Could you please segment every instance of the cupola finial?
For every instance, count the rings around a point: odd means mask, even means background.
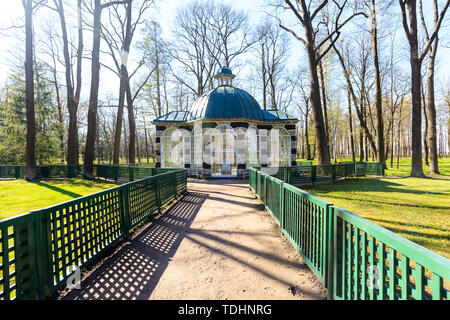
[[[232,86],[232,79],[234,79],[235,75],[234,76],[231,70],[231,69],[225,66],[221,68],[220,68],[214,78],[218,80],[218,86]]]

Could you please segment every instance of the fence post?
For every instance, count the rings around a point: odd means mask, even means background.
[[[157,199],[158,213],[161,213],[162,200],[161,199],[161,193],[160,176],[158,175],[156,175],[156,191]]]
[[[333,299],[333,294],[334,286],[333,288],[334,264],[334,234],[335,230],[334,223],[334,210],[331,205],[327,205],[326,209],[327,215],[327,224],[328,222],[327,231],[327,235],[326,244],[327,242],[326,255],[326,283],[328,295],[328,299],[331,300]]]
[[[291,182],[291,167],[287,167],[287,181],[286,181],[289,185]]]
[[[20,178],[20,168],[19,166],[15,166],[15,178],[18,179]]]
[[[119,172],[119,168],[118,166],[114,166],[113,168],[112,166],[113,174],[113,179],[117,184]]]
[[[123,225],[122,230],[124,237],[128,237],[129,235],[130,225],[130,221],[129,216],[130,218],[129,205],[129,195],[128,186],[123,186],[121,189],[120,193],[122,200],[121,198],[122,209],[120,210],[120,214],[122,219],[122,223]]]
[[[174,171],[171,173],[172,177],[173,193],[174,199],[177,195],[177,184],[176,171]]]
[[[42,166],[42,175],[44,179],[48,179],[49,177],[49,167],[47,166]]]
[[[285,201],[284,197],[285,193],[284,182],[281,181],[280,186],[280,224],[281,230],[282,232],[285,228]]]
[[[266,175],[263,176],[264,182],[264,199],[263,201],[264,205],[267,205],[267,180],[268,176]]]
[[[129,178],[130,182],[133,182],[134,180],[134,167],[130,167],[128,168],[129,170]]]
[[[312,166],[311,169],[311,181],[313,185],[316,179],[316,167],[318,166]]]
[[[34,211],[30,211],[32,222],[32,235],[31,233],[33,253],[30,257],[30,267],[33,271],[32,284],[35,290],[35,298],[39,300],[45,299],[50,294],[53,280],[51,274],[51,261],[50,261],[52,253],[48,245],[47,228],[48,230],[48,220],[43,210],[36,210]]]
[[[335,181],[336,177],[336,166],[334,165],[330,165],[332,166],[331,171],[332,169],[332,180]]]

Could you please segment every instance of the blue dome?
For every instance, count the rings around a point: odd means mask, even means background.
[[[200,96],[193,104],[189,111],[193,119],[251,119],[263,121],[265,120],[265,116],[258,103],[251,95],[244,90],[228,86],[220,86]]]
[[[234,79],[234,76],[231,69],[226,67],[223,67],[219,69],[215,77],[216,78],[220,77],[222,75],[229,75],[233,77]]]

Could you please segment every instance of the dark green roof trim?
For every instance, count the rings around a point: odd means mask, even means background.
[[[276,110],[263,110],[264,116],[267,122],[268,121],[278,121],[282,120],[287,121],[297,121],[299,120],[295,118],[284,112]]]
[[[153,122],[157,123],[160,122],[181,123],[187,122],[191,120],[191,117],[190,112],[186,111],[173,111],[154,120]]]

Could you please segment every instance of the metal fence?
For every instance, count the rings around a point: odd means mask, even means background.
[[[384,165],[379,163],[373,163],[364,162],[360,163],[351,163],[327,165],[310,165],[308,163],[293,167],[282,167],[278,168],[277,173],[270,175],[285,182],[293,185],[312,184],[323,182],[334,181],[341,178],[356,176],[377,175],[384,176]]]
[[[263,203],[268,211],[278,223],[283,233],[300,253],[308,265],[328,291],[328,298],[333,299],[368,299],[372,300],[425,299],[448,300],[450,296],[450,260],[393,233],[388,230],[291,185],[252,168],[250,172],[250,188]]]
[[[97,193],[0,221],[0,300],[25,299],[42,299],[58,290],[75,271],[74,267],[82,268],[93,262],[108,248],[127,235],[136,226],[146,218],[159,210],[162,206],[187,188],[187,174],[185,168],[162,173],[156,171],[156,175],[132,182]]]
[[[73,178],[81,176],[82,170],[82,165],[41,165],[36,167],[36,175],[38,179],[43,178],[45,179],[50,178]],[[17,165],[0,165],[0,179],[16,179],[25,178],[26,174],[26,167]]]

